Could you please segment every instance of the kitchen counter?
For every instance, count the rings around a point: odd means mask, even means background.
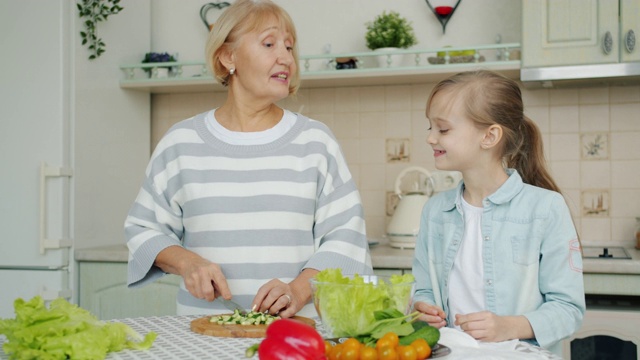
[[[107,359],[135,360],[166,359],[205,359],[209,358],[222,359],[245,359],[245,350],[250,346],[257,343],[262,339],[240,338],[228,338],[208,336],[195,333],[190,330],[190,322],[199,316],[163,316],[154,317],[126,318],[118,321],[126,324],[142,335],[152,331],[159,334],[150,349],[145,351],[137,350],[125,350],[108,354]],[[523,359],[561,359],[545,350],[524,342],[515,341],[496,344],[487,344],[465,341],[460,341],[460,332],[451,330],[443,333],[439,342],[451,347],[451,353],[444,358],[448,360],[469,359],[488,359],[487,354],[495,354],[498,359],[514,358]],[[316,318],[317,328],[321,335],[327,336],[320,322]],[[8,359],[8,355],[0,350],[0,360]],[[5,336],[0,335],[0,348],[6,340]]]
[[[583,259],[584,273],[597,274],[611,274],[640,275],[640,250],[633,248],[626,248],[632,259],[628,260],[614,259]],[[381,269],[401,269],[410,270],[412,265],[414,249],[399,249],[391,247],[383,241],[379,241],[379,244],[371,246],[371,254],[373,267]],[[125,244],[81,249],[76,249],[74,254],[76,261],[109,262],[128,262],[128,251]]]

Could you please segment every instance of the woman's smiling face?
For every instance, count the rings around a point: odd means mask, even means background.
[[[237,48],[233,50],[234,61],[236,72],[232,84],[238,91],[256,98],[263,98],[268,101],[275,102],[285,98],[289,95],[289,79],[296,70],[296,65],[293,55],[293,38],[276,18],[272,17],[269,21],[264,22],[264,25],[254,31],[248,32],[241,37]]]
[[[480,145],[484,134],[465,113],[464,98],[459,91],[451,90],[437,92],[431,102],[428,117],[430,128],[427,138],[427,143],[433,148],[436,168],[440,170],[457,171],[466,171],[475,165],[481,149]]]

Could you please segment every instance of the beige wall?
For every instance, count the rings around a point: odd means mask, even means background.
[[[635,218],[640,216],[640,86],[627,87],[600,87],[592,88],[523,90],[527,115],[537,122],[543,134],[545,150],[553,176],[561,187],[573,212],[583,244],[633,245]],[[435,171],[432,153],[425,140],[428,125],[424,115],[425,101],[433,84],[414,85],[302,89],[296,99],[288,99],[282,102],[282,106],[325,123],[331,128],[340,142],[361,193],[366,216],[369,237],[383,236],[388,218],[385,211],[386,193],[393,190],[395,180],[400,171],[410,165],[418,165]],[[196,93],[152,95],[152,148],[172,123],[218,106],[225,100],[225,93]],[[410,139],[410,162],[388,163],[386,159],[386,139]],[[602,208],[588,214],[584,208],[598,207],[597,198],[602,198]],[[595,143],[602,145],[597,149],[589,145]]]

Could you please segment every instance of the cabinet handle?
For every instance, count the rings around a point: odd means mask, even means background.
[[[607,55],[612,51],[613,45],[613,38],[610,31],[608,31],[604,34],[603,39],[602,48],[604,53]]]
[[[635,48],[636,40],[635,34],[633,30],[630,30],[626,33],[625,38],[625,47],[628,53],[632,53],[633,52]]]
[[[47,218],[46,201],[47,197],[46,186],[46,180],[50,177],[71,177],[73,173],[72,169],[61,167],[53,167],[49,166],[45,163],[41,163],[40,172],[40,197],[39,201],[40,209],[40,253],[44,254],[47,249],[56,249],[70,247],[72,246],[72,240],[67,238],[57,239],[50,239],[46,237],[47,231]]]

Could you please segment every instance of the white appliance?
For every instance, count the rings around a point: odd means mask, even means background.
[[[28,300],[37,294],[48,300],[61,296],[71,298],[70,258],[71,204],[72,193],[70,184],[72,176],[70,109],[71,74],[69,69],[70,21],[63,14],[69,15],[69,1],[21,1],[17,2],[3,2],[0,6],[0,37],[3,48],[0,90],[0,163],[3,173],[0,179],[0,225],[3,241],[0,257],[0,318],[14,317],[13,300],[19,296]]]

